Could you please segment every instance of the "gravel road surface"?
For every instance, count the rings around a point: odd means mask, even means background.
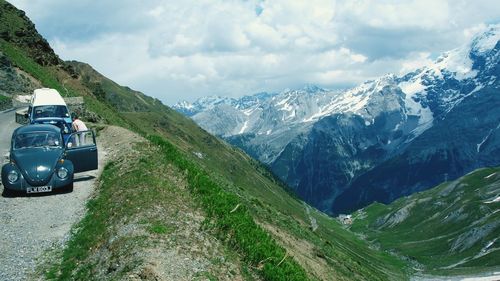
[[[11,198],[0,197],[0,280],[7,280],[11,281],[32,279],[31,275],[35,268],[37,262],[37,258],[41,256],[45,250],[61,247],[68,238],[71,226],[80,220],[85,213],[85,203],[92,193],[94,188],[94,184],[104,165],[103,161],[105,154],[98,139],[99,159],[99,170],[75,174],[74,192],[70,193],[50,194],[35,196],[23,196]],[[7,161],[4,156],[8,152],[12,131],[18,126],[14,121],[15,110],[0,112],[0,141],[1,163]],[[0,191],[4,191],[2,186]]]

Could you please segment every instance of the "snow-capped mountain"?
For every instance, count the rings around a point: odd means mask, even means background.
[[[303,199],[328,212],[340,212],[364,205],[374,200],[389,202],[400,196],[427,188],[446,177],[458,177],[482,165],[500,165],[500,139],[495,137],[499,133],[500,119],[500,107],[498,91],[500,25],[493,25],[474,38],[469,44],[443,54],[434,63],[400,77],[390,74],[345,91],[332,91],[311,86],[298,90],[288,90],[275,94],[264,93],[239,99],[218,98],[212,97],[199,100],[192,104],[179,102],[174,108],[189,115],[203,128],[246,150],[249,154],[270,166],[276,174],[288,183]],[[423,163],[430,166],[438,158],[439,168],[424,175],[414,168]],[[391,181],[396,174],[407,177],[405,182]],[[493,154],[486,155],[483,150],[487,145]],[[459,146],[455,143],[457,138],[465,142]],[[402,168],[410,169],[401,173]]]

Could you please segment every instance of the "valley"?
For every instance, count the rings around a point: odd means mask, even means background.
[[[158,99],[117,83],[84,62],[61,60],[25,13],[4,0],[0,0],[0,95],[9,100],[40,87],[54,88],[65,97],[82,97],[81,117],[96,133],[105,159],[100,172],[82,180],[73,193],[36,197],[0,198],[0,216],[7,222],[2,231],[16,237],[58,229],[57,236],[24,258],[32,271],[27,275],[15,271],[14,261],[3,255],[10,268],[7,279],[48,280],[430,280],[436,278],[475,278],[497,271],[499,258],[499,172],[498,163],[499,104],[497,83],[499,43],[482,39],[498,38],[497,26],[471,44],[475,56],[457,65],[459,51],[451,51],[433,66],[403,76],[387,75],[346,91],[331,91],[312,86],[277,94],[263,93],[238,99],[205,98],[196,103],[168,107]],[[33,216],[35,223],[24,225],[26,210],[46,204],[47,218],[60,218],[50,222]],[[22,240],[2,244],[2,253],[12,253],[32,244]],[[331,215],[352,210],[352,224],[345,224]],[[62,201],[71,206],[63,210],[49,207]],[[10,210],[20,210],[18,221],[11,220]]]
[[[376,203],[357,211],[353,215],[353,223],[349,228],[355,232],[362,233],[367,239],[379,245],[384,249],[406,257],[417,266],[438,275],[460,275],[478,272],[498,272],[498,266],[496,262],[500,254],[499,233],[500,213],[499,209],[500,183],[500,168],[486,168],[477,170],[457,180],[443,183],[436,187],[395,201],[389,205]],[[498,273],[494,275],[498,278]]]

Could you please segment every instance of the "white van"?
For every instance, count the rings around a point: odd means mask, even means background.
[[[72,120],[70,116],[68,108],[64,100],[57,90],[48,88],[35,89],[28,109],[27,116],[29,124],[46,123],[55,124],[56,122],[60,126],[64,133],[69,133],[71,129]]]
[[[28,110],[28,116],[30,123],[39,118],[48,117],[53,117],[67,119],[70,123],[71,120],[67,106],[64,100],[58,92],[58,91],[54,89],[44,88],[34,90]]]

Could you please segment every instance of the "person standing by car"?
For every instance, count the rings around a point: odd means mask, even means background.
[[[72,113],[72,127],[74,131],[78,133],[79,132],[88,131],[88,129],[84,122],[80,120],[77,114],[76,113]],[[76,140],[76,145],[79,146],[84,145],[85,143],[85,136],[82,132],[82,134],[78,134],[79,137]]]

